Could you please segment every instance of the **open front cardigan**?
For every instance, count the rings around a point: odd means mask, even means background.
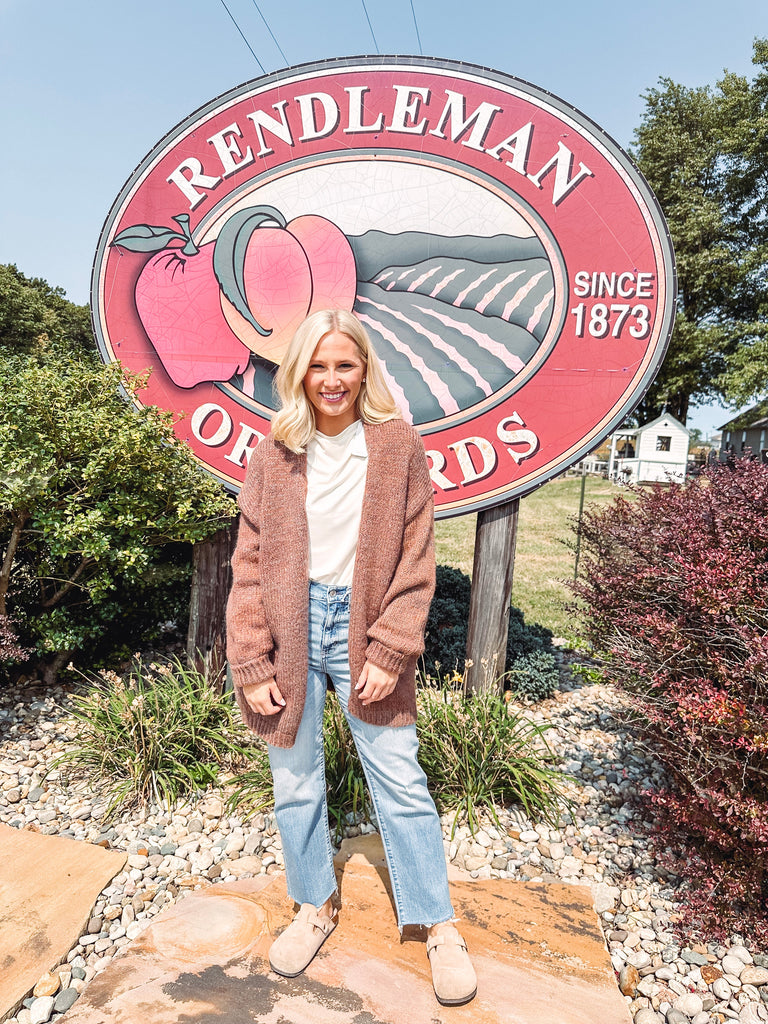
[[[364,425],[368,464],[352,587],[349,634],[350,673],[353,686],[348,707],[351,713],[367,723],[402,727],[416,721],[415,672],[435,583],[433,493],[423,446],[416,430],[401,420]],[[309,539],[306,511],[306,455],[294,453],[268,436],[254,451],[239,499],[241,513],[237,546],[232,560],[233,584],[227,611],[227,650],[238,702],[246,724],[273,746],[290,747],[294,744],[304,707],[308,671]],[[382,700],[363,707],[353,688],[367,660],[400,675],[394,692]],[[274,677],[287,704],[281,711],[269,717],[254,713],[244,700],[242,687]]]

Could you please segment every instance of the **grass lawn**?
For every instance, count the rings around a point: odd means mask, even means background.
[[[575,534],[571,529],[571,522],[578,514],[581,486],[581,476],[560,477],[544,485],[521,500],[512,600],[524,613],[527,621],[540,623],[552,629],[556,636],[573,636],[575,631],[572,618],[564,606],[574,599],[564,583],[573,579],[575,555]],[[437,562],[461,569],[471,575],[472,569],[476,516],[472,515],[436,523]],[[586,476],[585,507],[590,504],[606,504],[619,494],[627,497],[627,492],[598,477]]]

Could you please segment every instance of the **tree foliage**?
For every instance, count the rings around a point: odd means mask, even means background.
[[[667,357],[655,382],[643,400],[640,413],[642,420],[654,419],[665,407],[685,424],[690,406],[717,397],[743,402],[768,384],[768,361],[756,368],[755,355],[765,355],[768,292],[765,202],[768,185],[768,42],[756,41],[753,61],[759,69],[754,81],[727,72],[716,87],[687,88],[666,78],[646,93],[646,109],[635,135],[633,154],[665,212],[676,254],[678,278],[677,318]]]
[[[721,931],[748,929],[757,937],[768,937],[768,692],[768,468],[755,461],[738,460],[733,467],[712,467],[694,484],[638,492],[635,502],[620,501],[584,516],[581,539],[587,554],[577,591],[585,601],[584,633],[608,664],[607,672],[631,694],[640,725],[663,759],[670,782],[669,790],[655,794],[654,805],[666,828],[688,835],[690,858],[681,862],[681,871],[697,876],[687,903],[690,922],[706,920]]]
[[[13,265],[0,265],[0,354],[9,355],[20,354],[44,356],[61,347],[71,355],[83,358],[96,354],[96,347],[91,326],[89,308],[85,305],[77,305],[67,300],[62,288],[53,288],[41,278],[29,279]]]
[[[190,543],[208,536],[233,515],[233,502],[200,469],[188,448],[175,438],[170,417],[150,408],[132,408],[120,391],[136,392],[144,382],[124,379],[119,365],[104,366],[89,355],[90,327],[83,322],[83,310],[43,282],[26,280],[14,267],[2,267],[0,286],[10,305],[0,304],[0,509],[0,623],[5,640],[0,647],[0,667],[36,655],[48,679],[78,651],[93,651],[111,634],[113,642],[137,642],[131,627],[144,627],[178,605],[178,593],[188,590]]]

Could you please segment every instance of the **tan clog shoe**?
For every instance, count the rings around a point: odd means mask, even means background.
[[[319,914],[317,908],[308,903],[302,904],[295,918],[278,937],[269,949],[269,962],[273,971],[285,977],[293,978],[301,974],[307,967],[336,926],[335,914],[331,917]]]
[[[443,1005],[452,1006],[464,1004],[473,999],[477,991],[477,977],[469,957],[466,944],[457,930],[452,927],[443,927],[436,935],[427,937],[427,953],[431,967],[433,986],[438,1001]]]

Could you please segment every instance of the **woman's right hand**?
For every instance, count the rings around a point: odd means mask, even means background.
[[[256,713],[264,715],[272,715],[278,713],[286,705],[274,677],[263,682],[242,687],[243,696],[250,709]]]

